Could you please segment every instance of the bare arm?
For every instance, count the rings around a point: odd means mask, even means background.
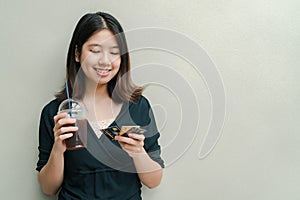
[[[52,149],[49,159],[47,163],[41,170],[38,175],[38,177],[41,187],[43,191],[46,195],[55,195],[59,189],[61,184],[63,180],[63,171],[64,167],[63,154],[57,153],[55,153]]]
[[[115,137],[119,142],[122,148],[132,157],[139,177],[142,183],[146,185],[149,188],[153,188],[159,185],[161,181],[162,177],[162,169],[160,165],[156,162],[151,159],[145,150],[143,146],[144,146],[144,141],[145,137],[144,135],[132,134],[128,134],[129,138],[120,136]]]
[[[146,152],[132,157],[134,161],[134,163],[138,173],[138,175],[143,184],[145,184],[148,188],[152,188],[156,187],[160,184],[162,177],[162,169],[160,165],[156,162],[152,160]]]
[[[66,147],[64,140],[70,137],[72,137],[72,133],[65,134],[65,133],[78,130],[78,128],[73,126],[65,127],[62,126],[66,124],[75,123],[74,119],[66,118],[67,113],[64,113],[54,116],[55,126],[53,129],[54,135],[55,140],[48,161],[44,167],[40,171],[38,175],[38,179],[40,183],[41,187],[43,191],[46,195],[55,195],[59,189],[61,185],[63,180],[64,162],[64,154]]]

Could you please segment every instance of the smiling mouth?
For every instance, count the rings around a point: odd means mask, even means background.
[[[107,74],[113,69],[103,69],[95,68],[95,70],[98,74],[103,75]]]

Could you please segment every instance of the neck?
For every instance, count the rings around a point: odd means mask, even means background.
[[[90,83],[86,82],[86,87],[85,92],[84,99],[93,99],[97,102],[110,98],[107,89],[107,84],[102,85],[93,83]]]

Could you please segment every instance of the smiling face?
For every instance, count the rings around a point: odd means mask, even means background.
[[[83,71],[86,77],[87,81],[95,83],[102,85],[106,85],[118,72],[120,67],[121,59],[118,44],[114,36],[111,31],[104,29],[94,34],[83,44],[81,54],[79,57],[77,52],[76,55],[76,62],[80,62]]]

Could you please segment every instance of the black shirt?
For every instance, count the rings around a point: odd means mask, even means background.
[[[64,199],[69,200],[73,199],[126,200],[137,200],[141,199],[141,183],[135,169],[132,159],[121,148],[117,141],[112,141],[106,137],[103,133],[99,139],[88,124],[87,148],[75,150],[67,150],[64,154],[64,177],[58,197],[58,199]],[[157,129],[156,125],[150,105],[148,101],[145,97],[141,96],[137,102],[124,103],[120,112],[111,126],[134,125],[139,125],[146,130],[145,134],[144,147],[150,157],[164,168],[164,163],[160,156],[160,147],[158,143],[158,139],[160,135]],[[44,107],[41,114],[39,130],[39,161],[38,159],[36,170],[40,171],[47,162],[49,158],[54,141],[54,134],[53,132],[54,122],[53,118],[58,111],[59,101],[56,99],[53,100]]]

